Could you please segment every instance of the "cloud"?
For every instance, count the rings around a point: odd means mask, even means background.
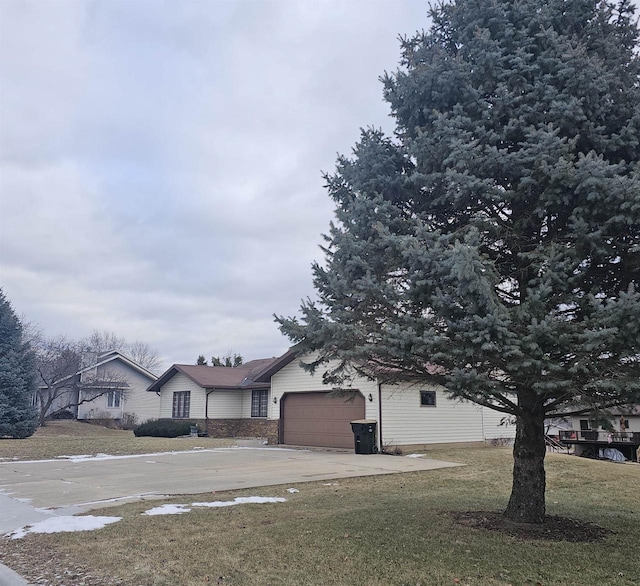
[[[0,282],[16,308],[44,327],[46,333],[80,337],[102,328],[159,347],[167,363],[195,361],[198,354],[217,355],[232,349],[248,359],[279,354],[289,345],[273,324],[272,313],[295,315],[301,299],[313,294],[310,264],[321,256],[318,246],[332,216],[332,203],[324,191],[321,171],[332,171],[337,153],[349,153],[363,125],[391,127],[378,76],[398,63],[398,35],[427,25],[423,0],[338,1],[200,2],[195,0],[140,2],[110,0],[41,2],[24,0],[5,0],[0,8],[0,118],[3,127],[0,148]]]

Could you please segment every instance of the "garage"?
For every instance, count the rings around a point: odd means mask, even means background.
[[[363,396],[358,392],[351,393],[347,396],[332,396],[326,392],[307,392],[303,393],[287,393],[281,400],[281,416],[283,444],[295,445],[346,448],[353,448],[354,444],[353,435],[350,424],[351,421],[365,418],[365,401]]]

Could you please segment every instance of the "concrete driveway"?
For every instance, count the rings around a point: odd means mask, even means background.
[[[324,451],[274,448],[244,448],[240,447],[197,451],[98,458],[74,458],[29,462],[0,462],[0,534],[34,523],[53,515],[78,513],[120,502],[171,495],[188,494],[353,477],[430,470],[459,465],[430,459],[380,455],[363,455]]]

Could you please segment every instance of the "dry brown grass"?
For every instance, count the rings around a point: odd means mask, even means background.
[[[36,460],[83,454],[94,455],[100,453],[119,455],[188,450],[197,447],[209,448],[233,445],[234,440],[207,438],[169,438],[135,437],[132,431],[110,429],[100,426],[77,421],[51,421],[46,427],[38,428],[32,437],[20,440],[0,439],[0,459]]]
[[[636,554],[640,538],[639,465],[622,465],[555,455],[548,456],[548,513],[596,523],[614,532],[598,543],[527,541],[500,533],[457,524],[450,511],[501,510],[506,504],[510,488],[511,455],[509,449],[430,450],[429,457],[468,463],[466,467],[415,473],[298,484],[299,493],[289,494],[286,486],[167,499],[174,503],[231,499],[239,495],[286,496],[287,503],[193,510],[180,516],[142,517],[141,512],[158,505],[158,501],[127,504],[99,512],[124,517],[121,521],[96,532],[29,536],[19,541],[0,540],[0,558],[38,583],[59,585],[188,586],[215,584],[249,586],[278,585],[423,585],[530,585],[557,586],[630,585],[640,583],[640,563]]]

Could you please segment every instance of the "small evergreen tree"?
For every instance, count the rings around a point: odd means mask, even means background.
[[[214,356],[211,360],[211,366],[236,367],[240,367],[243,363],[243,359],[241,355],[234,353],[229,352],[226,356],[220,357]]]
[[[32,406],[32,400],[35,395],[36,372],[35,367],[35,357],[28,343],[24,341],[22,326],[4,293],[0,288],[0,438],[26,438],[33,434],[37,426],[37,418],[35,410]]]
[[[196,362],[196,365],[202,365],[206,366],[207,365],[207,361],[204,355],[199,355]]]
[[[640,401],[640,64],[634,8],[628,1],[582,0],[460,0],[431,8],[431,30],[402,41],[401,70],[383,77],[384,93],[397,123],[395,139],[374,130],[365,131],[351,158],[339,157],[336,173],[326,177],[329,194],[335,200],[337,221],[327,237],[326,264],[313,267],[319,302],[304,303],[301,320],[278,318],[283,332],[303,350],[318,350],[320,356],[310,369],[337,358],[340,366],[324,374],[328,381],[340,383],[347,364],[365,375],[392,382],[401,378],[441,382],[452,395],[516,417],[512,494],[505,515],[515,521],[542,523],[545,514],[544,419]]]

